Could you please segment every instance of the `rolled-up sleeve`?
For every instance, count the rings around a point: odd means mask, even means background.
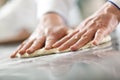
[[[37,6],[37,15],[39,19],[43,14],[50,12],[54,12],[59,14],[67,20],[69,12],[72,6],[74,6],[75,0],[36,0]]]

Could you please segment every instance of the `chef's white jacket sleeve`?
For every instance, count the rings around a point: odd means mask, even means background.
[[[50,12],[54,12],[57,13],[65,19],[67,20],[69,12],[73,5],[74,7],[75,3],[75,0],[36,0],[37,6],[37,15],[39,19],[43,14]]]
[[[120,0],[107,0],[110,2],[118,8],[120,9]]]

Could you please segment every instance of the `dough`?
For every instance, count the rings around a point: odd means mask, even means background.
[[[54,53],[58,53],[69,52],[71,50],[69,49],[65,50],[61,52],[60,50],[59,52],[57,48],[49,49],[51,50],[46,50],[43,48],[38,50],[37,49],[34,53],[30,54],[26,53],[24,55],[20,55],[19,52],[16,56],[16,57],[21,58],[27,58],[40,56],[53,54]],[[111,41],[111,37],[109,36],[108,36],[104,38],[99,45],[102,44],[106,43],[107,42]],[[94,46],[90,44],[90,42],[84,46],[78,50],[88,49],[86,48],[94,47]]]

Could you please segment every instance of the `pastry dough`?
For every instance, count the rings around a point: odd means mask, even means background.
[[[71,50],[69,49],[65,50],[61,52],[60,50],[59,52],[57,48],[49,49],[51,50],[46,50],[43,48],[38,50],[37,50],[31,54],[26,53],[23,55],[18,54],[20,53],[16,54],[16,57],[21,58],[27,58],[40,56],[45,55],[49,55],[54,53],[58,53],[69,52]],[[106,43],[107,42],[111,41],[111,37],[109,36],[108,36],[104,38],[99,45],[102,44]],[[78,50],[88,49],[86,48],[94,47],[94,46],[90,44],[90,42],[84,46]]]

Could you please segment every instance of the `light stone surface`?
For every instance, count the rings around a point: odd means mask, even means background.
[[[88,50],[82,51],[73,52],[69,52],[64,54],[56,54],[44,56],[32,58],[26,59],[17,59],[19,58],[14,59],[10,59],[9,56],[15,49],[18,45],[18,44],[10,45],[0,45],[0,80],[94,80],[98,79],[102,80],[106,80],[106,78],[110,80],[114,80],[120,76],[120,65],[119,58],[115,58],[120,56],[119,55],[120,52],[116,51],[113,50],[111,46],[96,48]]]

